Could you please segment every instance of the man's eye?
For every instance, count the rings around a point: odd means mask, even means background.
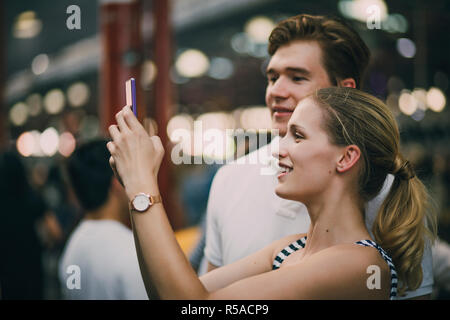
[[[274,83],[278,78],[279,77],[271,76],[267,78],[268,82],[270,83]]]
[[[292,81],[298,82],[306,80],[308,80],[304,77],[298,77],[294,76],[292,79],[294,80]]]

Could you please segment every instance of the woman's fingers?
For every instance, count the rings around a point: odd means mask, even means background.
[[[116,114],[116,118],[118,126],[119,126],[120,132],[126,133],[130,131],[130,129],[124,118],[124,111],[130,107],[126,106],[121,110],[121,111]]]
[[[116,141],[117,140],[120,138],[120,132],[117,126],[118,125],[110,125],[108,128],[108,130],[112,139]]]
[[[126,106],[122,110],[123,116],[128,128],[132,131],[142,134],[144,134],[148,135],[144,128],[138,120],[130,108]]]
[[[114,174],[114,175],[121,185],[124,186],[124,185],[119,174],[118,174],[117,170],[113,156],[112,155],[109,159],[109,163],[112,170]]]

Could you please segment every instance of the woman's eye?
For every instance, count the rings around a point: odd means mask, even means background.
[[[294,136],[295,140],[299,140],[304,138],[302,135],[298,133],[294,133]]]

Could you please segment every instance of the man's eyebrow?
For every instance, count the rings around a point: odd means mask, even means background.
[[[306,76],[310,76],[311,74],[312,73],[308,70],[304,68],[294,67],[288,67],[284,69],[289,72],[293,72],[300,73]],[[279,73],[274,68],[270,68],[266,70],[266,74],[270,74]]]

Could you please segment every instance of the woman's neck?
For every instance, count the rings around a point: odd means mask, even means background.
[[[332,246],[345,243],[353,243],[359,240],[371,238],[364,221],[364,209],[360,204],[359,200],[349,192],[343,190],[340,192],[333,191],[323,195],[319,198],[312,201],[306,204],[311,221],[307,236],[307,242],[305,247],[304,256],[312,254]]]

